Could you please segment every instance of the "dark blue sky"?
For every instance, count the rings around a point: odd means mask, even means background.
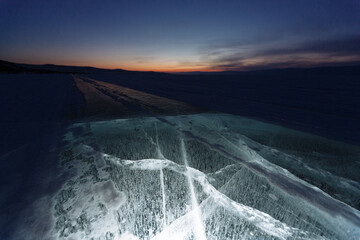
[[[100,1],[82,0],[74,1],[0,0],[0,59],[16,62],[43,64],[47,63],[71,65],[88,65],[100,67],[163,71],[224,70],[243,70],[279,67],[308,66],[355,63],[360,61],[360,0],[296,0],[206,1],[157,1],[116,1],[104,0]]]

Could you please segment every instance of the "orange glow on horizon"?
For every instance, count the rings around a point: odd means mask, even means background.
[[[121,69],[131,71],[142,71],[165,72],[170,72],[168,73],[175,72],[189,72],[200,71],[213,72],[222,71],[218,69],[213,69],[209,67],[203,66],[193,66],[189,65],[185,66],[170,62],[166,63],[162,62],[158,62],[154,61],[155,62],[149,62],[141,64],[139,63],[124,62],[113,64],[115,63],[106,63],[92,64],[92,66],[100,68],[113,69]]]
[[[131,59],[127,60],[123,59],[113,59],[107,58],[96,61],[86,59],[76,60],[61,59],[56,60],[51,57],[38,59],[39,60],[30,60],[23,58],[6,59],[6,61],[17,63],[32,64],[39,65],[48,64],[68,66],[90,67],[106,69],[121,69],[129,71],[158,72],[172,73],[183,72],[210,72],[233,71],[246,71],[273,68],[275,63],[281,63],[274,68],[303,67],[313,67],[320,66],[323,64],[337,64],[360,61],[358,56],[327,56],[326,54],[310,53],[306,53],[304,54],[288,55],[268,57],[251,57],[237,65],[236,64],[232,67],[218,66],[212,62],[200,62],[195,59],[195,60],[184,61],[172,59],[170,60],[158,59],[141,62]],[[298,61],[295,59],[301,59]]]
[[[222,70],[220,69],[213,69],[209,67],[201,66],[180,66],[175,63],[149,62],[142,64],[138,63],[124,62],[116,63],[108,61],[97,62],[91,61],[54,61],[42,60],[33,62],[14,59],[9,59],[8,61],[16,63],[40,65],[49,64],[67,66],[90,67],[106,69],[120,69],[130,71],[142,71],[146,72],[150,71],[155,72],[165,72],[169,73],[184,72],[193,72],[197,71],[208,72],[217,72]]]
[[[121,69],[129,71],[134,71],[155,72],[165,72],[169,73],[184,72],[193,72],[197,71],[208,72],[218,72],[222,70],[218,69],[214,69],[202,67],[164,67],[157,65],[153,67],[147,66],[143,66],[125,67],[117,65],[97,65],[93,67],[111,69]]]
[[[131,68],[113,67],[109,67],[109,69],[122,69],[130,71],[143,71],[162,72],[172,73],[181,72],[194,72],[198,71],[207,72],[218,72],[222,70],[216,69],[207,68],[201,67],[163,67],[158,66],[156,67],[135,67]]]

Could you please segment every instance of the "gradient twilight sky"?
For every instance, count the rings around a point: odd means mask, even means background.
[[[360,62],[360,0],[254,0],[244,1],[208,0],[178,1],[168,0],[164,1],[154,0],[143,1],[129,0],[60,0],[0,0],[0,59],[20,63],[76,65],[133,70],[174,71],[199,71],[243,70],[285,67],[304,67],[309,66],[351,64]]]

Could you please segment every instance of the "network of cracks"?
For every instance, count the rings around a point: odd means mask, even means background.
[[[74,124],[63,138],[68,142],[59,156],[63,171],[71,172],[71,176],[52,199],[52,214],[54,223],[49,236],[59,239],[357,239],[360,235],[360,214],[358,210],[360,187],[354,165],[360,154],[357,147],[344,145],[307,134],[303,134],[276,126],[226,114],[195,114],[179,116],[136,118]],[[301,145],[299,139],[310,142],[312,147]]]

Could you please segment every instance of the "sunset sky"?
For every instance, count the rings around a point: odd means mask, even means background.
[[[328,65],[339,65],[360,63],[360,0],[288,0],[214,1],[208,0],[176,1],[168,0],[134,1],[136,0],[117,1],[103,0],[99,1],[81,0],[76,1],[0,0],[0,59],[19,63],[75,65],[108,68],[120,68],[129,70],[162,71],[172,72],[177,71],[207,71],[244,70],[291,67],[302,67]]]

